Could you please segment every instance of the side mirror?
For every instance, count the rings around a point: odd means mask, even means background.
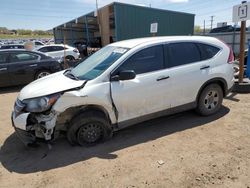
[[[115,75],[111,77],[111,81],[127,80],[130,80],[135,78],[136,77],[136,73],[132,70],[122,70],[124,71],[120,71],[119,74]]]

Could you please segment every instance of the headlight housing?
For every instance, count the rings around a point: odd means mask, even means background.
[[[29,112],[43,112],[48,110],[57,100],[60,96],[60,94],[54,94],[52,95],[36,98],[23,100],[25,101],[22,102],[26,104],[25,110]]]

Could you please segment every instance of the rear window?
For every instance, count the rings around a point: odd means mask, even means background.
[[[205,44],[198,43],[197,46],[198,44],[201,54],[201,58],[202,60],[206,60],[211,58],[215,56],[220,50],[219,48],[209,45]]]

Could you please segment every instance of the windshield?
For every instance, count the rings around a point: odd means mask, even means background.
[[[84,80],[90,80],[95,78],[102,74],[105,70],[109,67],[126,52],[128,51],[128,49],[115,46],[106,46],[98,51],[88,58],[82,62],[77,66],[73,69],[72,69],[70,73],[76,77],[77,79]]]

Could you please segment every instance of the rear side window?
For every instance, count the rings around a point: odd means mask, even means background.
[[[13,62],[19,62],[26,61],[37,60],[39,56],[29,53],[23,52],[19,52],[21,53],[11,53],[10,56],[10,61]]]
[[[167,45],[168,47],[168,54],[167,52],[169,67],[171,67],[188,64],[191,63],[197,62],[201,60],[201,55],[197,45],[194,43],[184,42],[180,42],[182,43],[172,43]]]
[[[43,45],[43,44],[39,42],[35,42],[35,45]]]
[[[42,47],[44,48],[40,48],[38,51],[46,53],[47,52],[49,52],[48,47]]]
[[[15,47],[18,49],[24,49],[24,46],[18,45],[20,46]]]
[[[215,56],[220,50],[219,48],[209,45],[205,44],[198,43],[197,45],[199,46],[201,53],[201,58],[202,60],[206,60],[211,58]]]
[[[64,47],[60,46],[53,46],[53,51],[59,51],[64,50]]]
[[[159,46],[150,47],[142,50],[133,55],[118,68],[118,72],[124,70],[134,70],[136,74],[140,74],[154,71],[159,70],[164,68],[163,52],[163,48],[162,45],[157,45]]]

